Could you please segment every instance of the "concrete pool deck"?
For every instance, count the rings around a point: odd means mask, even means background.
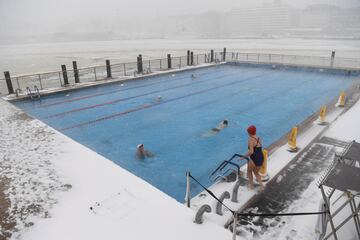
[[[115,239],[119,238],[138,239],[231,239],[231,233],[221,227],[215,225],[209,219],[221,225],[228,220],[205,215],[204,225],[197,225],[193,223],[195,212],[189,209],[142,180],[101,156],[44,124],[40,120],[33,119],[7,102],[0,100],[0,108],[2,113],[0,120],[1,142],[6,143],[1,145],[1,163],[0,196],[1,212],[1,237],[7,238],[11,235],[25,239]],[[284,156],[286,150],[281,146],[269,157],[275,160],[270,162],[269,171],[273,177],[279,171],[284,164],[275,164],[276,159],[287,162],[295,155]],[[315,130],[311,128],[298,139],[298,145],[303,149],[315,137],[323,131],[325,127],[314,125]],[[343,109],[337,109],[329,116],[329,121],[335,119],[342,113]],[[247,199],[250,199],[252,193],[249,193]],[[220,191],[226,191],[225,187]]]

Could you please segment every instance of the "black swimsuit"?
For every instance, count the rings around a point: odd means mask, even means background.
[[[256,147],[256,146],[259,142],[260,138],[253,138],[257,140],[257,141],[253,149],[254,150],[253,154],[250,155],[251,160],[253,161],[255,165],[259,167],[262,166],[264,159],[263,153],[262,150],[262,146],[260,143],[260,147]]]

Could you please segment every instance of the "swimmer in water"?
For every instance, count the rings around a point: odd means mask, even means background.
[[[156,97],[156,102],[161,102],[163,100],[162,95],[161,97],[160,95]]]
[[[197,78],[196,77],[195,74],[192,74],[191,77],[193,79]]]
[[[216,135],[217,133],[224,129],[228,126],[228,120],[224,119],[223,121],[219,123],[217,127],[210,129],[212,130],[202,135],[204,137],[208,137]]]
[[[154,154],[151,152],[147,150],[145,150],[144,145],[145,144],[141,144],[137,145],[136,157],[140,160],[142,160],[149,157],[149,158],[154,157]]]
[[[228,126],[228,122],[226,119],[224,120],[220,123],[219,124],[218,126],[212,129],[212,131],[217,132],[221,131],[222,130]]]

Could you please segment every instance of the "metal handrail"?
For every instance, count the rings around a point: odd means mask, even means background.
[[[27,95],[31,98],[29,99],[33,99],[32,93],[30,88],[28,87],[26,87],[26,89]]]
[[[237,157],[242,158],[244,160],[250,161],[248,160],[250,159],[246,156],[239,154],[235,154],[228,160],[226,160],[221,163],[210,175],[209,178],[210,178],[217,172],[222,170],[223,169],[229,164],[237,167],[238,173],[240,176],[240,165],[234,163],[231,161]]]
[[[41,96],[38,88],[35,84],[34,88],[34,92],[35,91],[39,99]]]

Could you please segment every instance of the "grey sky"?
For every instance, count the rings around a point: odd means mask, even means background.
[[[200,13],[213,10],[224,11],[241,7],[261,5],[264,2],[271,2],[264,0],[0,0],[0,14],[1,18],[0,25],[0,31],[19,32],[20,30],[24,32],[39,32],[51,30],[55,30],[59,26],[63,26],[75,21],[82,21],[86,24],[91,25],[92,21],[97,21],[101,20],[110,22],[114,19],[118,19],[122,17],[137,16],[161,16]],[[360,0],[283,0],[281,2],[302,8],[309,4],[324,3],[348,7],[360,5]]]

